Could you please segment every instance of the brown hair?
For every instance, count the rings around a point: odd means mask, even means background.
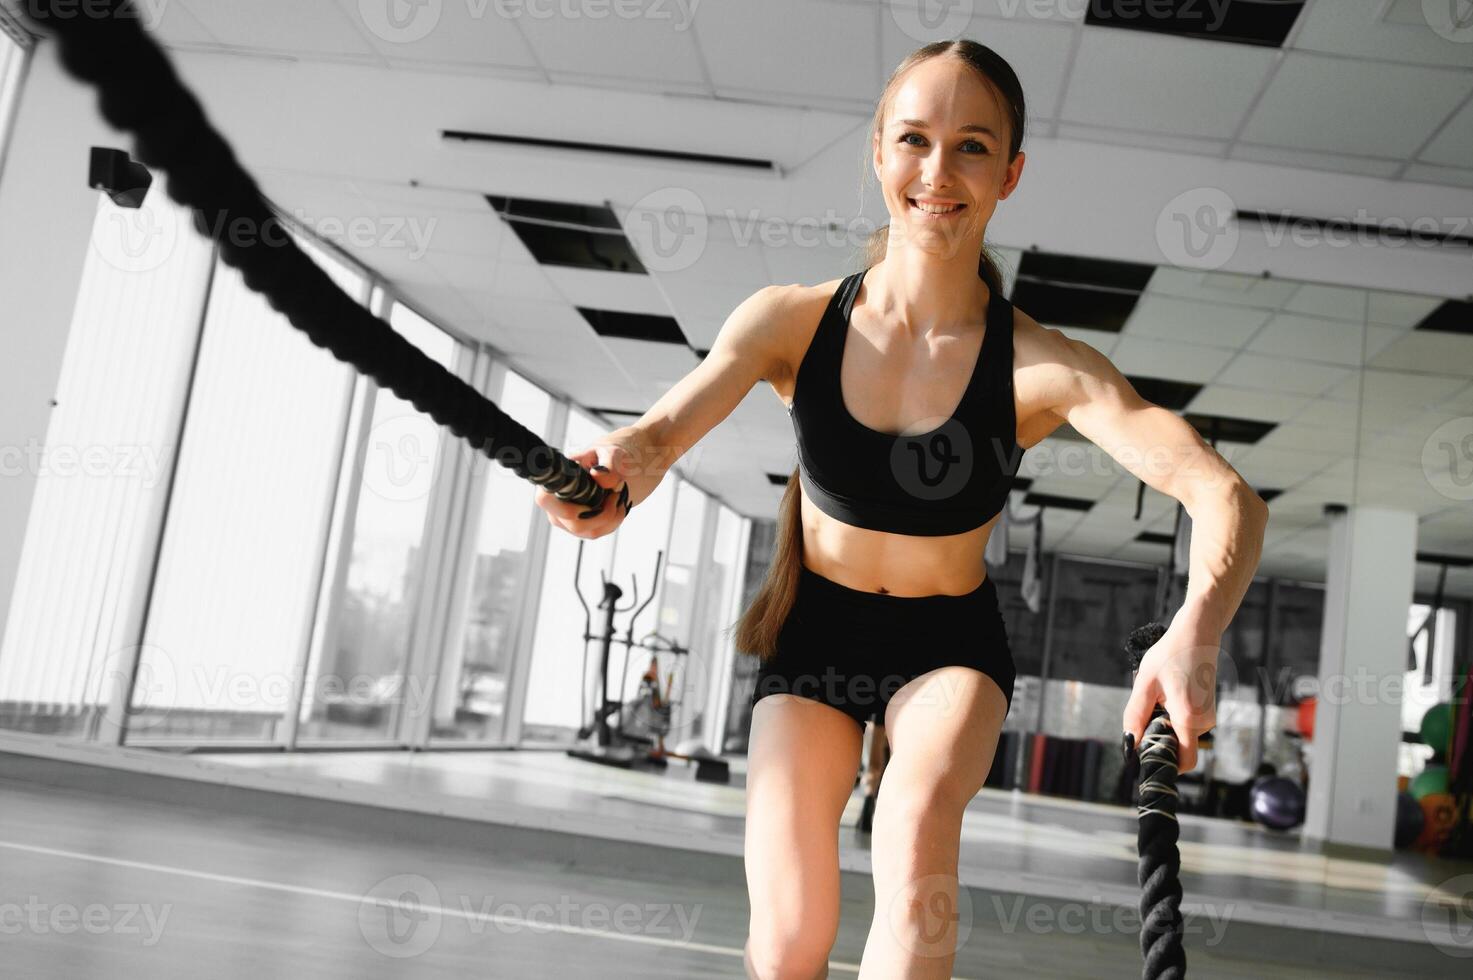
[[[735,649],[768,660],[775,654],[777,638],[795,602],[801,567],[802,544],[799,469],[795,466],[780,502],[773,557],[761,588],[736,624]],[[871,137],[883,129],[885,116],[902,79],[911,68],[932,58],[947,55],[960,59],[1001,96],[1009,114],[1010,145],[1007,162],[1011,163],[1020,151],[1026,122],[1025,103],[1021,85],[1011,66],[991,48],[968,38],[930,43],[912,52],[892,72],[877,102],[871,127]],[[871,267],[885,258],[889,234],[888,223],[872,232],[863,246],[863,268]],[[984,242],[979,263],[979,274],[991,290],[1002,290],[1001,273]],[[873,146],[867,142],[861,180],[871,172],[868,164]]]

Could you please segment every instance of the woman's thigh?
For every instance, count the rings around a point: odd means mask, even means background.
[[[966,666],[954,665],[934,669],[907,682],[889,703],[883,720],[890,745],[890,756],[880,795],[902,793],[915,800],[951,801],[963,806],[981,789],[990,770],[1009,705],[997,682],[986,674]]]
[[[854,787],[862,744],[862,728],[854,719],[834,707],[799,696],[778,693],[758,700],[752,712],[746,793],[745,862],[754,926],[800,935],[806,930],[816,930],[830,941],[837,928],[839,903],[838,822]]]

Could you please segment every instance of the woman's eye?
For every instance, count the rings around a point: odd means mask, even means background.
[[[914,133],[907,133],[902,136],[901,141],[904,142],[908,142],[912,136],[919,139],[923,139],[920,134]],[[917,144],[910,143],[907,145],[915,145]]]
[[[967,145],[974,146],[976,150],[984,153],[987,152],[986,146],[975,141],[967,141]]]

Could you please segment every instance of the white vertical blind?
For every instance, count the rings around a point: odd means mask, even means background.
[[[133,642],[129,623],[146,588],[210,266],[211,247],[190,229],[187,214],[168,200],[156,182],[141,210],[123,210],[101,194],[88,248],[44,447],[27,447],[25,456],[4,463],[35,468],[37,479],[11,610],[0,647],[0,701],[11,702],[21,714],[74,715],[108,696],[105,674]]]
[[[143,672],[155,689],[134,691],[135,705],[157,709],[130,722],[129,736],[243,734],[266,736],[288,704],[292,670],[310,635],[322,544],[327,533],[337,475],[337,446],[355,374],[247,288],[239,272],[219,262],[216,267],[142,658]],[[218,728],[198,712],[238,717],[254,715],[265,728]],[[326,262],[336,278],[361,297],[362,281]],[[322,263],[320,251],[308,249]]]

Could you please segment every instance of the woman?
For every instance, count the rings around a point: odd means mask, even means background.
[[[1023,168],[1024,99],[1014,71],[989,47],[963,40],[925,45],[896,67],[875,108],[869,152],[892,222],[873,236],[863,271],[818,286],[766,286],[736,308],[706,359],[640,419],[577,457],[608,487],[625,479],[636,504],[657,486],[665,463],[723,420],[759,379],[768,381],[793,414],[800,460],[781,503],[776,554],[762,588],[737,625],[736,649],[762,656],[750,738],[745,855],[751,910],[745,965],[750,977],[824,978],[840,915],[836,823],[854,788],[865,720],[881,720],[891,748],[873,816],[872,856],[876,906],[861,965],[860,978],[950,977],[956,946],[957,859],[963,811],[986,778],[1012,694],[1014,665],[982,554],[1022,453],[1066,421],[1152,487],[1181,500],[1193,520],[1189,588],[1164,638],[1145,656],[1123,719],[1124,732],[1139,739],[1155,705],[1163,702],[1179,739],[1182,771],[1194,767],[1197,736],[1214,725],[1216,651],[1257,565],[1267,506],[1177,414],[1143,401],[1102,354],[1034,321],[1002,297],[1001,279],[983,244],[988,219],[1018,185]],[[541,491],[537,499],[553,523],[585,538],[609,533],[627,513],[609,505],[587,518]],[[1118,643],[1102,637],[1102,656]]]

